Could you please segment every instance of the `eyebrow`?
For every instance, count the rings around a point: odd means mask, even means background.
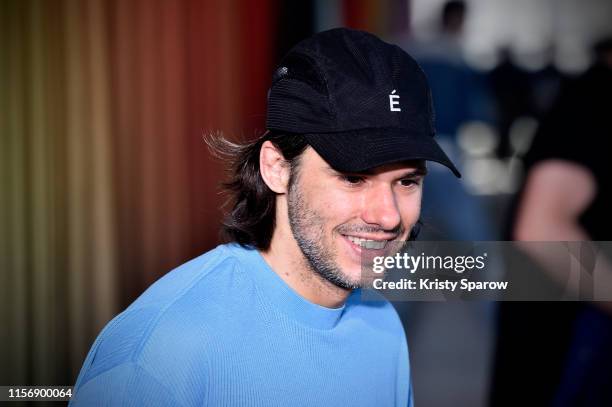
[[[407,171],[403,176],[399,177],[400,179],[405,178],[412,178],[420,176],[424,176],[427,175],[428,171],[426,167],[418,167],[418,168],[411,170]]]
[[[427,166],[420,166],[413,169],[407,171],[396,179],[414,178],[427,175],[428,171]],[[335,170],[327,165],[327,170],[335,174],[351,175],[360,176],[368,176],[375,175],[374,171],[370,169],[371,170],[367,170],[356,172],[343,172]]]

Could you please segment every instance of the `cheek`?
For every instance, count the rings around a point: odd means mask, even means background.
[[[333,239],[336,232],[336,228],[340,226],[351,222],[351,220],[355,218],[350,200],[337,199],[326,199],[322,201],[318,212],[323,216],[325,221],[324,232],[327,237]]]
[[[331,229],[351,219],[358,212],[359,204],[358,199],[350,194],[338,189],[339,188],[321,183],[319,185],[312,187],[309,193],[309,198],[312,203],[312,208],[325,220],[327,229]]]
[[[415,224],[418,220],[420,216],[421,204],[421,190],[419,192],[406,197],[400,200],[399,205],[400,211],[400,215],[402,219],[402,223],[408,228]]]

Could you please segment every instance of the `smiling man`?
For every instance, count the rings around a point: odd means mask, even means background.
[[[233,178],[228,185],[232,208],[223,226],[229,242],[187,263],[160,279],[103,330],[90,351],[77,381],[73,405],[284,406],[407,406],[413,404],[407,346],[403,328],[392,306],[383,299],[367,302],[360,299],[362,261],[377,255],[389,255],[395,241],[412,239],[419,216],[426,160],[437,161],[458,172],[434,140],[433,114],[429,88],[420,67],[405,52],[367,33],[338,28],[318,34],[294,47],[276,70],[268,97],[267,132],[258,140],[242,146],[218,138],[214,147],[233,162]]]

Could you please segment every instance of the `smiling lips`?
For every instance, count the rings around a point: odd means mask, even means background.
[[[345,235],[351,242],[365,249],[378,250],[384,249],[390,240],[374,240],[356,237],[355,236]]]

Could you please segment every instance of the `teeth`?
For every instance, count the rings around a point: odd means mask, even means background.
[[[387,240],[381,240],[381,241],[365,239],[352,236],[347,236],[348,239],[352,242],[364,248],[369,249],[379,250],[384,248],[386,246]]]

